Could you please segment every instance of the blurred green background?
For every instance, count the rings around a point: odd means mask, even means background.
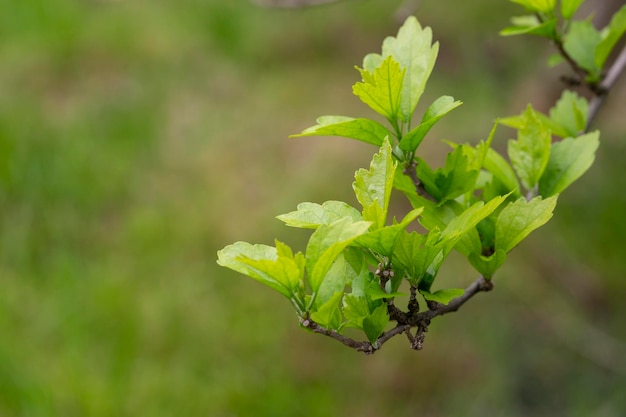
[[[495,117],[519,113],[528,102],[545,111],[560,94],[559,76],[566,68],[546,69],[550,46],[536,38],[498,38],[497,33],[520,9],[505,1],[438,1],[348,0],[330,6],[292,10],[264,8],[245,0],[0,0],[0,416],[270,416],[619,416],[626,415],[626,177],[623,170],[626,153],[626,77],[615,87],[595,125],[602,129],[602,145],[594,168],[562,196],[554,220],[518,248],[496,279],[496,292],[479,296],[457,313],[434,321],[422,352],[409,351],[406,340],[398,337],[370,358],[300,329],[288,303],[265,286],[216,265],[216,250],[236,240],[271,243],[275,236],[302,250],[307,232],[286,228],[273,216],[293,210],[299,201],[354,200],[351,189],[354,171],[368,164],[374,147],[340,138],[287,139],[323,114],[372,115],[351,93],[363,55],[379,50],[383,37],[396,33],[405,12],[415,13],[441,43],[440,56],[420,108],[446,93],[466,102],[430,133],[421,155],[441,162],[446,148],[439,139],[475,142],[487,136]],[[438,278],[449,285],[464,286],[474,279],[474,272],[455,256]],[[501,127],[496,142],[501,150],[511,132]],[[400,195],[394,200],[399,214],[409,208]],[[624,2],[597,1],[597,6],[609,9]]]

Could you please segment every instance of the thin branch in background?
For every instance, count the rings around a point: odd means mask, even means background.
[[[599,85],[599,89],[602,94],[595,95],[591,101],[589,107],[589,112],[587,126],[587,130],[588,130],[595,118],[606,97],[620,75],[626,67],[626,44],[607,72],[605,77]]]

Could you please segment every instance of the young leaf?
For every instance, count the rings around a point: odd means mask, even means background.
[[[338,292],[343,292],[347,286],[364,274],[370,274],[361,252],[355,248],[346,248],[335,260],[330,268],[316,293],[316,297],[314,305],[318,306],[324,303]]]
[[[218,264],[248,276],[276,290],[288,298],[291,298],[294,290],[298,285],[303,275],[303,260],[301,252],[294,258],[290,249],[286,251],[286,246],[277,241],[277,245],[281,245],[281,254],[277,253],[277,249],[266,245],[257,244],[253,245],[246,242],[237,242],[227,246],[218,252]]]
[[[548,165],[539,183],[539,191],[542,196],[551,196],[560,193],[589,169],[595,158],[595,152],[599,145],[599,132],[595,131],[581,136],[577,138],[568,138],[553,144]]]
[[[575,13],[584,0],[561,0],[561,13],[564,19],[568,20],[572,18]]]
[[[557,18],[550,18],[542,22],[534,15],[524,16],[513,17],[511,20],[514,26],[511,26],[501,30],[500,33],[501,36],[509,36],[525,34],[531,34],[545,37],[550,39],[554,39],[556,35],[556,30]]]
[[[474,188],[479,171],[471,168],[468,158],[463,152],[463,148],[460,146],[447,155],[445,164],[443,168],[432,172],[425,161],[419,159],[417,170],[418,177],[422,180],[427,191],[436,199],[441,202],[455,198]]]
[[[358,296],[347,294],[343,299],[343,313],[347,321],[347,326],[363,329],[363,320],[371,314],[370,311],[368,302],[365,297]]]
[[[595,64],[598,68],[602,69],[616,44],[626,31],[626,5],[623,5],[619,11],[614,14],[608,26],[605,30],[609,29],[605,37],[600,41],[595,50],[594,58]]]
[[[387,37],[384,41],[382,47],[383,58],[391,56],[406,71],[402,85],[401,119],[406,122],[410,120],[414,110],[425,88],[426,83],[433,69],[438,53],[438,45],[436,41],[431,47],[432,39],[432,30],[428,27],[422,28],[415,17],[409,16],[397,33],[397,37]]]
[[[356,172],[353,187],[357,199],[363,208],[363,218],[368,221],[372,221],[375,229],[383,227],[385,224],[389,200],[393,186],[394,178],[397,163],[393,161],[391,146],[386,138],[379,152],[373,156],[369,170],[361,169]]]
[[[358,210],[344,202],[333,200],[325,202],[321,205],[315,203],[305,202],[298,204],[296,211],[280,215],[276,217],[288,226],[302,228],[310,228],[314,229],[322,225],[329,225],[334,222],[345,217],[352,219],[355,222],[362,220],[361,214]]]
[[[360,235],[366,232],[371,223],[362,221],[354,222],[349,218],[343,218],[329,225],[321,225],[317,229],[311,236],[306,249],[306,268],[308,275],[310,286],[314,293],[317,292],[326,276],[328,271],[337,257],[350,243]]]
[[[568,90],[564,90],[563,94],[554,107],[550,111],[550,119],[564,129],[566,133],[565,135],[557,134],[553,129],[553,133],[561,137],[574,137],[585,130],[587,125],[588,104],[585,98],[579,96],[574,92]]]
[[[540,121],[537,117],[533,109],[529,106],[524,115],[525,119],[524,124],[518,132],[518,136],[517,140],[510,140],[508,144],[508,152],[511,162],[524,186],[529,190],[534,188],[546,168],[549,158],[551,139],[551,133]]]
[[[310,136],[338,136],[350,138],[358,140],[378,146],[381,146],[385,137],[389,134],[388,130],[381,124],[375,121],[364,118],[353,118],[342,116],[322,116],[317,119],[317,125],[311,127],[306,129],[299,134],[289,135],[290,138]]]
[[[374,230],[360,236],[354,241],[354,244],[374,252],[380,255],[389,257],[392,256],[397,239],[400,233],[414,220],[422,213],[423,207],[411,210],[400,223]]]
[[[484,168],[493,174],[493,176],[499,180],[509,191],[513,191],[519,193],[520,186],[516,176],[510,164],[498,153],[493,149],[489,147],[484,162]]]
[[[510,0],[514,3],[520,4],[530,11],[542,13],[551,14],[555,8],[556,4],[556,0]]]
[[[409,282],[413,285],[417,285],[427,274],[436,275],[439,266],[445,257],[441,245],[437,245],[433,244],[427,245],[427,235],[422,235],[415,232],[410,233],[403,231],[399,237],[394,251],[392,260],[394,264],[400,266],[407,273]],[[435,234],[438,232],[430,232]]]
[[[595,55],[596,48],[602,40],[602,36],[593,25],[590,21],[573,21],[570,26],[567,34],[564,39],[563,46],[565,50],[576,62],[580,67],[588,71],[592,80],[598,80],[600,76],[600,67],[596,64]]]
[[[547,222],[552,216],[553,211],[556,205],[558,195],[544,199],[537,197],[528,202],[523,197],[505,207],[501,212],[496,222],[495,250],[501,250],[507,253],[516,246],[533,231]]]
[[[465,291],[462,289],[446,289],[442,290],[439,290],[432,293],[422,290],[419,291],[426,301],[433,301],[442,304],[447,305],[450,301],[463,295]]]
[[[488,256],[484,256],[480,254],[475,253],[471,253],[468,258],[470,262],[479,273],[486,279],[491,279],[493,275],[503,264],[507,257],[506,253],[501,249],[497,249],[492,255]]]
[[[373,73],[363,69],[359,70],[364,81],[358,82],[353,86],[353,93],[359,97],[361,101],[378,113],[387,118],[392,124],[399,119],[400,113],[400,105],[402,86],[405,70],[401,68],[399,63],[395,61],[392,57],[388,57],[382,63]]]
[[[389,316],[387,312],[387,306],[384,304],[382,304],[377,308],[368,316],[363,319],[363,329],[368,339],[372,343],[376,343],[377,339],[383,332],[385,328],[389,322]]]
[[[343,322],[343,318],[340,306],[341,299],[343,295],[343,292],[337,292],[324,303],[315,311],[311,313],[311,318],[320,325],[328,329],[337,330],[341,329]]]
[[[425,113],[421,122],[418,126],[406,134],[402,139],[400,143],[400,147],[402,150],[411,152],[415,151],[431,128],[433,127],[435,123],[448,113],[462,104],[462,101],[455,101],[453,97],[449,96],[441,96],[431,104]]]

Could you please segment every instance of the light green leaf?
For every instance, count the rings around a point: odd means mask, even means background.
[[[470,163],[461,146],[459,146],[447,155],[444,167],[433,172],[425,161],[418,159],[417,174],[427,191],[431,195],[440,202],[453,199],[474,188],[479,171],[471,168]]]
[[[411,210],[400,223],[374,230],[360,236],[354,241],[354,244],[374,252],[383,256],[392,256],[397,238],[402,231],[423,212],[423,207],[415,209]]]
[[[525,34],[530,34],[545,37],[550,39],[554,39],[556,35],[556,30],[557,18],[550,18],[542,22],[535,16],[519,16],[511,19],[511,20],[514,25],[501,30],[500,33],[501,36],[509,36]]]
[[[484,163],[484,168],[490,172],[510,191],[518,193],[520,188],[519,183],[511,165],[498,153],[493,149],[489,147]]]
[[[415,17],[409,16],[397,33],[397,37],[387,37],[384,41],[382,46],[383,58],[391,56],[405,71],[402,88],[401,119],[406,122],[410,120],[414,110],[425,88],[426,83],[433,69],[438,53],[438,43],[432,44],[432,30],[428,27],[422,28]]]
[[[340,330],[343,322],[343,318],[340,305],[343,294],[343,292],[337,292],[324,303],[315,311],[311,313],[311,318],[321,326],[327,329]]]
[[[383,332],[385,328],[389,322],[389,316],[387,312],[387,307],[385,304],[381,304],[381,305],[373,311],[370,315],[363,319],[363,329],[368,339],[372,343],[376,343],[377,339]]]
[[[508,153],[512,164],[516,172],[522,183],[528,190],[533,189],[538,182],[546,167],[549,159],[551,139],[551,132],[540,122],[530,105],[524,114],[525,120],[524,124],[518,132],[518,136],[517,140],[510,140],[508,146]]]
[[[385,137],[389,134],[388,130],[381,124],[372,120],[364,118],[353,118],[342,116],[322,116],[317,119],[317,125],[311,127],[306,129],[299,134],[289,135],[290,138],[310,136],[338,136],[350,138],[373,144],[377,146],[381,146]]]
[[[485,256],[475,253],[471,253],[468,258],[473,267],[486,279],[491,279],[493,275],[503,264],[507,257],[506,252],[501,249],[499,249],[489,256]]]
[[[435,245],[437,238],[431,240],[436,241],[427,245],[428,235],[422,235],[415,232],[408,233],[403,231],[398,238],[395,250],[393,254],[392,262],[404,269],[408,276],[408,280],[412,285],[416,285],[428,274],[435,276],[441,263],[445,257],[443,248],[439,245]],[[436,235],[437,232],[430,232]]]
[[[465,290],[461,289],[445,289],[443,290],[439,290],[432,293],[422,290],[419,291],[426,301],[433,301],[442,304],[447,305],[450,301],[463,295]]]
[[[344,249],[355,239],[360,235],[366,232],[371,223],[363,221],[354,222],[349,218],[343,218],[329,225],[321,225],[317,229],[311,236],[306,249],[306,268],[308,275],[310,286],[314,293],[318,291],[330,268],[335,260]]]
[[[462,237],[477,225],[481,221],[492,213],[508,198],[508,195],[499,196],[493,199],[486,204],[481,201],[476,202],[462,213],[452,219],[441,233],[440,238],[440,242],[445,242],[449,246],[453,246]]]
[[[392,57],[387,57],[373,73],[363,69],[359,70],[364,81],[358,82],[353,86],[353,93],[359,97],[361,101],[378,113],[387,118],[392,123],[400,118],[400,108],[402,85],[405,74],[405,70],[401,68],[399,63],[395,61]]]
[[[328,271],[322,283],[317,291],[314,305],[318,306],[325,303],[329,298],[333,296],[338,292],[343,292],[347,286],[352,284],[352,282],[363,274],[370,273],[360,251],[355,248],[346,248],[343,252],[339,254]]]
[[[321,205],[315,203],[305,202],[298,204],[296,211],[277,216],[278,219],[286,223],[287,226],[302,228],[310,228],[314,229],[322,225],[328,225],[342,218],[347,217],[351,219],[355,222],[362,220],[361,214],[358,210],[344,202],[331,200],[326,202]]]
[[[528,202],[523,197],[505,207],[500,213],[496,222],[496,227],[495,250],[501,250],[507,253],[516,246],[533,231],[547,222],[552,216],[553,211],[556,205],[558,194],[545,199],[537,197]]]
[[[390,195],[393,187],[394,177],[397,164],[393,159],[391,148],[389,142],[386,138],[379,152],[373,156],[369,170],[361,169],[355,174],[355,181],[352,185],[357,199],[363,208],[363,218],[368,221],[372,221],[374,229],[382,228],[385,224]]]
[[[600,67],[596,64],[595,53],[597,47],[603,38],[590,21],[572,21],[563,43],[564,49],[576,62],[579,66],[590,72],[591,80],[597,80],[600,76]]]
[[[547,197],[560,193],[581,176],[591,167],[595,158],[595,152],[599,145],[599,132],[595,131],[576,138],[568,138],[553,144],[548,165],[539,183],[539,190],[540,194]]]
[[[462,101],[455,101],[453,97],[449,96],[441,96],[431,104],[425,113],[421,122],[417,127],[407,133],[402,139],[400,143],[400,147],[402,150],[411,152],[415,151],[431,128],[433,127],[435,123],[448,113],[462,104]]]
[[[366,298],[348,294],[343,299],[344,304],[343,313],[347,321],[347,326],[363,329],[363,320],[371,314],[370,311],[368,302]]]
[[[557,66],[561,64],[562,63],[566,62],[565,58],[560,54],[556,53],[549,56],[547,63],[548,67],[552,68]]]
[[[561,137],[574,137],[585,130],[587,125],[588,103],[585,98],[579,96],[574,92],[568,90],[564,90],[563,94],[554,107],[550,111],[550,119],[564,129],[567,134],[557,134],[553,129],[553,133]]]
[[[595,64],[598,68],[602,69],[616,44],[626,31],[626,4],[621,9],[614,14],[608,26],[608,31],[605,37],[600,41],[595,50],[594,57]]]
[[[514,3],[520,4],[530,11],[543,13],[550,14],[554,11],[556,4],[556,0],[510,0]]]
[[[544,127],[550,130],[552,134],[561,137],[565,137],[569,136],[568,130],[560,124],[553,120],[549,117],[539,112],[535,112],[534,114]],[[514,128],[519,129],[523,128],[527,121],[526,110],[522,114],[515,116],[507,117],[498,119],[500,124]]]
[[[300,253],[294,258],[290,250],[285,250],[286,246],[277,241],[277,245],[281,245],[282,253],[278,254],[276,248],[270,246],[258,244],[253,245],[246,242],[237,242],[227,246],[218,252],[218,264],[248,276],[276,290],[288,298],[292,296],[294,289],[298,286],[303,274],[303,259]]]
[[[572,18],[575,13],[584,0],[561,0],[561,13],[564,19],[568,20]]]

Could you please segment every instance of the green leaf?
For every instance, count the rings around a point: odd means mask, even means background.
[[[599,145],[599,132],[595,131],[581,136],[577,138],[568,138],[553,144],[548,165],[539,183],[539,191],[542,196],[551,196],[560,193],[581,176],[591,167],[595,158],[595,152]]]
[[[584,0],[561,0],[561,13],[564,19],[568,20],[572,18],[575,13]]]
[[[552,39],[556,38],[556,30],[557,18],[550,18],[542,22],[535,16],[520,16],[512,18],[511,20],[514,25],[501,30],[500,33],[501,36],[509,36],[525,34],[529,34],[536,35]]]
[[[372,120],[364,118],[353,118],[342,116],[322,116],[317,119],[317,125],[311,127],[306,129],[299,134],[289,135],[290,138],[310,136],[338,136],[350,138],[373,144],[377,146],[381,146],[385,137],[389,134],[388,130],[381,124]]]
[[[568,90],[564,90],[563,94],[554,107],[550,111],[550,119],[556,124],[562,127],[566,134],[557,134],[553,129],[553,133],[561,137],[577,136],[581,132],[585,131],[587,124],[588,104],[585,98],[579,96],[574,92]]]
[[[527,10],[535,12],[551,14],[554,10],[556,5],[556,0],[510,0],[514,3],[520,4],[520,5],[524,6]]]
[[[616,44],[626,31],[626,5],[623,5],[619,11],[614,14],[607,28],[608,30],[605,37],[600,41],[595,50],[594,56],[594,60],[596,67],[602,69]]]
[[[354,244],[374,252],[383,256],[392,256],[397,238],[402,231],[423,212],[423,207],[415,209],[411,210],[400,223],[374,230],[358,237],[354,242]]]
[[[363,69],[359,70],[364,81],[358,82],[353,86],[353,93],[359,97],[361,101],[378,113],[387,118],[392,124],[399,119],[400,113],[400,105],[403,79],[405,74],[405,70],[401,68],[399,63],[395,61],[392,57],[388,57],[382,63],[373,73]]]
[[[552,216],[553,211],[556,205],[558,195],[544,199],[537,197],[528,202],[523,197],[505,207],[501,212],[496,222],[496,227],[495,250],[501,250],[507,253],[516,246],[533,231],[547,222]]]
[[[499,180],[510,191],[516,191],[518,194],[520,188],[519,183],[511,165],[498,153],[493,148],[489,148],[486,155],[483,167],[493,174],[493,176]]]
[[[387,311],[387,307],[385,304],[381,304],[381,305],[373,311],[370,315],[363,319],[363,329],[368,339],[372,343],[376,343],[377,339],[383,332],[385,328],[389,322],[389,317]]]
[[[402,150],[411,152],[415,151],[431,128],[433,127],[435,123],[448,113],[462,104],[462,101],[455,101],[453,97],[449,96],[441,96],[431,104],[425,113],[421,122],[417,127],[407,133],[402,139],[400,143],[400,147]]]
[[[508,153],[512,164],[523,185],[529,190],[533,189],[538,182],[546,167],[549,159],[551,140],[551,133],[540,121],[530,105],[524,114],[525,120],[524,124],[518,132],[518,136],[517,140],[510,140],[508,146]]]
[[[288,298],[292,297],[302,278],[304,270],[304,262],[302,254],[298,253],[295,257],[287,246],[277,241],[277,245],[280,250],[270,246],[258,244],[253,245],[246,242],[237,242],[226,247],[218,252],[218,264],[248,276],[276,290]]]
[[[590,21],[572,21],[563,43],[564,49],[580,67],[590,72],[591,80],[598,80],[600,76],[600,67],[596,64],[595,55],[596,48],[602,40],[602,36],[593,25]]]
[[[491,279],[493,275],[503,264],[507,257],[506,252],[501,249],[499,249],[489,256],[485,256],[475,253],[471,253],[468,258],[470,262],[474,267],[481,275],[487,279]]]
[[[343,313],[347,321],[347,326],[363,329],[363,320],[371,314],[370,311],[368,302],[366,298],[348,294],[343,299],[344,304]]]
[[[402,84],[401,119],[405,122],[409,121],[424,90],[427,81],[432,71],[437,57],[439,44],[435,42],[431,47],[432,39],[432,30],[428,27],[422,28],[415,17],[409,16],[397,33],[397,37],[387,37],[384,41],[382,47],[383,58],[391,56],[406,71]]]
[[[447,155],[445,164],[443,168],[432,172],[425,161],[418,159],[417,173],[418,177],[423,182],[426,189],[434,198],[441,202],[455,198],[474,188],[479,171],[471,167],[467,156],[464,152],[462,147],[459,146]]]
[[[393,159],[391,148],[389,142],[386,138],[379,152],[373,156],[369,170],[361,169],[356,172],[353,187],[357,199],[363,208],[363,218],[368,221],[372,221],[374,229],[382,228],[385,224],[390,195],[393,187],[394,177],[397,164]]]
[[[311,313],[311,318],[320,325],[326,329],[339,330],[341,329],[343,321],[342,311],[340,305],[343,294],[343,292],[337,292],[331,297],[315,311]]]
[[[416,285],[428,274],[435,276],[438,271],[441,262],[445,259],[444,250],[441,245],[436,245],[430,242],[427,246],[428,235],[422,235],[415,232],[408,233],[403,231],[398,239],[392,260],[394,264],[400,266],[407,273],[409,282],[413,285]],[[438,232],[431,232],[434,236]]]
[[[419,291],[426,301],[433,301],[442,304],[447,305],[450,301],[463,295],[465,290],[461,289],[445,289],[443,290],[439,290],[432,293],[422,290]]]
[[[277,216],[278,219],[284,222],[288,226],[302,228],[310,228],[314,229],[322,225],[329,225],[334,222],[345,217],[352,219],[355,222],[362,220],[360,212],[355,208],[344,202],[331,200],[326,202],[321,205],[315,203],[305,202],[298,204],[296,211]]]
[[[361,253],[358,249],[349,247],[339,254],[328,271],[322,283],[317,291],[314,305],[318,306],[324,303],[338,292],[343,292],[348,285],[351,285],[354,280],[359,278],[361,275],[369,273],[369,271]]]
[[[306,249],[306,269],[308,274],[310,286],[314,293],[318,291],[330,268],[335,260],[344,249],[355,239],[360,235],[366,232],[371,223],[363,221],[354,222],[349,218],[343,218],[329,225],[321,225],[317,229],[311,236]]]

